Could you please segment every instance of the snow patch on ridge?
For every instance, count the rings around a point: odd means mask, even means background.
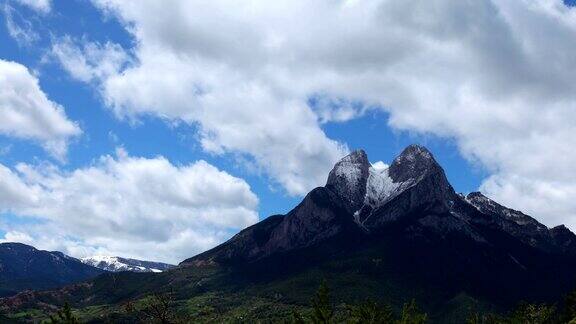
[[[411,145],[406,149],[402,155],[403,158],[408,162],[415,162],[420,157],[426,159],[432,159],[433,157],[431,153],[425,148],[421,146],[417,145]],[[404,161],[400,160],[396,162],[402,163]]]
[[[363,204],[353,215],[355,221],[359,226],[364,227],[363,224],[373,210],[384,205],[399,194],[415,183],[412,180],[404,182],[394,182],[389,173],[389,166],[383,163],[375,163],[375,165],[370,166],[368,170],[368,178],[366,182],[366,191]]]
[[[159,264],[161,263],[145,262],[137,260],[134,260],[111,256],[98,255],[96,256],[81,258],[80,261],[85,264],[108,271],[115,272],[125,271],[138,272],[160,272],[164,271],[153,267],[145,266],[138,263]]]
[[[532,225],[536,227],[538,231],[546,231],[549,229],[547,227],[541,224],[530,216],[526,215],[519,211],[514,210],[501,205],[480,193],[472,193],[465,198],[467,202],[481,212],[485,213],[490,212],[494,213],[499,214],[508,220],[512,221],[521,226]]]
[[[355,163],[346,160],[342,160],[342,162],[349,162],[347,163],[341,163],[335,170],[335,175],[340,178],[344,178],[347,184],[354,187],[358,186],[361,181],[362,175],[361,169]]]
[[[401,185],[401,183],[394,183],[392,179],[388,173],[389,168],[381,169],[377,169],[373,167],[369,167],[369,175],[367,183],[366,188],[365,204],[369,205],[372,207],[377,207],[381,205],[389,199],[397,190]]]

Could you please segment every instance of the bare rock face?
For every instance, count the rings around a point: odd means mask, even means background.
[[[262,221],[243,230],[234,236],[228,241],[212,249],[202,253],[181,263],[181,265],[206,266],[216,264],[243,263],[263,256],[264,246],[269,242],[272,231],[284,220],[285,215],[273,215]]]
[[[402,216],[407,215],[417,210],[427,210],[438,213],[449,211],[454,201],[458,197],[449,183],[442,169],[428,150],[422,146],[410,145],[393,161],[388,170],[388,174],[396,188],[385,204],[380,204],[373,208],[362,208],[358,219],[367,230],[376,230],[380,227],[390,222],[399,220]]]
[[[285,216],[279,215],[273,216],[242,231],[227,242],[215,248],[183,262],[182,264],[202,266],[216,263],[227,264],[250,261],[263,258],[275,254],[308,247],[340,234],[345,231],[355,229],[355,224],[345,208],[340,206],[339,198],[332,191],[320,187],[311,191],[300,204]]]
[[[329,174],[326,186],[325,187],[336,194],[344,207],[349,213],[353,213],[357,210],[360,209],[364,202],[364,198],[366,194],[366,186],[369,174],[370,165],[366,153],[362,150],[357,150],[340,160],[334,167]]]
[[[550,234],[552,238],[554,245],[558,247],[561,252],[574,256],[576,256],[576,235],[572,232],[564,225],[560,225],[550,229]]]
[[[439,172],[443,173],[442,169],[436,161],[433,156],[426,148],[419,145],[410,145],[404,149],[402,153],[394,160],[389,169],[389,176],[396,182],[402,182],[418,180],[428,175]]]
[[[345,208],[347,205],[341,206],[337,195],[331,191],[325,188],[319,187],[310,192],[301,203],[296,208],[286,215],[285,219],[274,230],[271,235],[270,239],[265,248],[265,255],[270,255],[280,251],[288,251],[300,248],[311,246],[334,236],[342,232],[355,225],[350,215]]]

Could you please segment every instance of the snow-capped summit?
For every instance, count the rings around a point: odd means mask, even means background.
[[[173,265],[157,262],[144,261],[126,258],[111,256],[94,256],[92,257],[87,257],[80,259],[83,263],[108,271],[115,272],[125,271],[136,272],[161,272],[174,267]]]
[[[342,200],[346,202],[346,208],[352,213],[359,209],[364,202],[364,198],[366,193],[366,185],[369,174],[370,165],[366,153],[362,150],[356,150],[343,158],[337,163],[329,174],[326,187],[332,189]]]
[[[374,211],[409,189],[417,185],[422,189],[418,190],[422,195],[422,202],[434,200],[447,201],[453,199],[448,197],[455,194],[444,174],[443,170],[435,160],[432,154],[424,147],[417,145],[410,145],[402,151],[389,167],[382,162],[375,165],[371,165],[366,154],[363,150],[354,151],[336,163],[329,176],[326,187],[336,193],[349,213],[353,214],[355,220],[362,228],[369,230],[366,220],[371,217]]]
[[[419,145],[412,144],[404,149],[398,157],[396,157],[390,166],[390,175],[395,182],[405,182],[411,180],[418,180],[429,174],[439,171],[442,169],[428,149]]]

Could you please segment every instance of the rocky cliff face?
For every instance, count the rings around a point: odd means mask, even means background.
[[[380,178],[385,180],[379,180],[387,185],[373,187],[385,189],[375,190],[383,193],[376,199],[369,199],[360,211],[357,218],[360,224],[365,228],[373,231],[390,222],[396,221],[403,216],[420,209],[429,209],[438,212],[445,212],[451,208],[451,203],[458,198],[446,177],[443,170],[434,159],[432,155],[426,148],[412,144],[404,150],[392,163],[388,169],[379,171]]]
[[[339,199],[342,206],[346,209],[348,213],[353,213],[362,207],[366,196],[367,184],[370,174],[371,167],[366,154],[363,150],[357,150],[345,157],[336,164],[329,174],[325,188],[332,192]]]

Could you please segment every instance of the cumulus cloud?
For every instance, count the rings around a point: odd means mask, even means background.
[[[76,123],[68,119],[62,106],[49,100],[38,84],[38,79],[24,66],[18,63],[0,59],[0,115],[0,134],[26,139],[30,139],[38,142],[55,157],[61,159],[65,157],[69,139],[82,133]]]
[[[39,189],[32,186],[28,186],[19,176],[13,173],[10,169],[5,166],[0,164],[0,206],[9,206],[12,208],[19,208],[29,206],[37,202],[40,191]]]
[[[576,134],[576,41],[576,11],[559,0],[479,1],[456,0],[408,1],[373,0],[363,1],[252,1],[248,3],[228,0],[200,1],[172,0],[168,2],[146,1],[92,0],[107,15],[116,16],[136,40],[130,51],[134,60],[128,66],[99,80],[99,87],[108,106],[119,116],[156,115],[168,119],[200,124],[202,147],[211,152],[239,152],[248,154],[289,192],[299,194],[322,182],[329,167],[345,149],[325,136],[318,123],[351,119],[362,114],[362,110],[352,110],[345,105],[325,105],[315,110],[308,105],[310,98],[320,95],[348,102],[360,102],[371,109],[383,109],[390,114],[390,127],[453,138],[465,156],[484,165],[493,175],[481,186],[494,198],[516,208],[522,208],[550,225],[562,220],[576,229],[576,209],[570,196],[576,175],[573,171],[576,155],[570,144]]]
[[[238,230],[258,221],[257,207],[258,199],[245,181],[220,170],[204,161],[199,161],[186,165],[174,165],[162,157],[148,159],[129,156],[125,151],[120,150],[116,157],[104,156],[89,167],[66,172],[50,165],[35,165],[21,164],[13,169],[0,165],[0,204],[2,212],[33,219],[23,225],[19,223],[4,225],[6,233],[4,240],[15,240],[45,249],[60,250],[79,257],[98,253],[175,262],[203,251],[222,241]]]
[[[292,195],[301,195],[325,181],[326,175],[335,162],[348,151],[346,147],[326,137],[319,125],[317,116],[303,100],[284,87],[278,87],[277,82],[266,77],[260,78],[255,75],[260,68],[249,62],[225,62],[212,55],[222,51],[229,45],[247,54],[249,45],[222,34],[214,45],[207,35],[206,46],[217,46],[205,53],[195,53],[194,44],[183,44],[184,49],[173,49],[174,45],[181,46],[175,34],[182,32],[179,28],[172,28],[168,22],[173,14],[186,7],[186,3],[174,3],[162,7],[159,26],[149,14],[157,5],[150,1],[141,16],[137,11],[138,19],[143,19],[143,25],[132,30],[140,45],[134,51],[134,62],[115,74],[107,73],[100,78],[100,90],[107,104],[119,118],[134,118],[140,115],[152,114],[168,120],[200,125],[199,141],[206,151],[216,154],[232,153],[248,156],[265,173]],[[66,41],[57,41],[52,50],[72,76],[84,81],[97,73],[77,71],[91,71],[101,63],[92,64],[87,48],[96,47],[105,50],[105,46],[94,44],[81,44],[74,50]],[[192,22],[197,17],[189,16],[177,24]],[[275,73],[269,70],[268,77],[282,77],[283,72]],[[158,35],[156,28],[167,28],[166,32]],[[230,57],[225,59],[237,60],[231,52]],[[187,32],[181,35],[186,39],[190,37]],[[253,71],[243,63],[253,65]]]

